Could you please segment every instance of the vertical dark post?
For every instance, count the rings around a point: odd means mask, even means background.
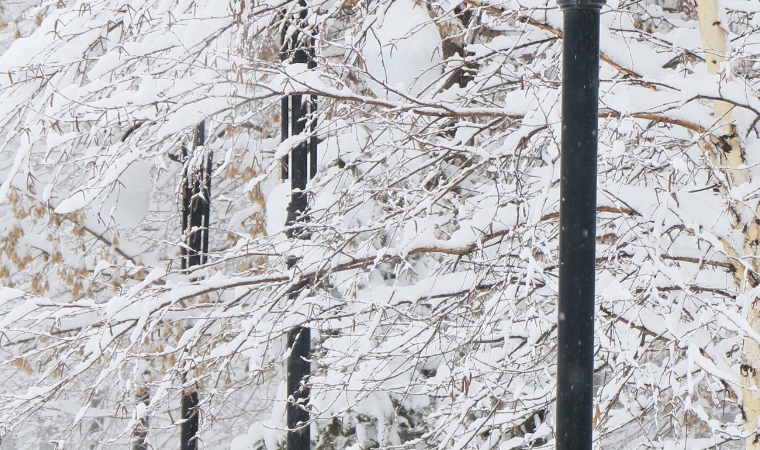
[[[183,207],[182,222],[185,245],[182,250],[182,269],[187,269],[206,263],[209,243],[212,154],[209,150],[204,161],[197,171],[192,170],[192,162],[188,157],[187,147],[183,147],[183,156],[185,165],[183,191]],[[180,433],[181,450],[197,450],[197,436],[199,429],[198,395],[196,389],[189,389],[183,392],[181,400],[181,417],[182,421]],[[196,129],[194,148],[201,149],[205,143],[205,122],[200,122]]]
[[[288,237],[298,239],[308,239],[308,235],[302,227],[292,226],[309,219],[304,214],[308,206],[305,190],[309,178],[314,176],[317,168],[316,138],[314,135],[316,120],[313,114],[316,110],[316,95],[309,96],[307,101],[300,95],[289,95],[282,99],[282,112],[281,137],[283,141],[289,137],[298,135],[307,130],[307,122],[311,136],[298,144],[291,150],[290,159],[283,158],[283,178],[290,176],[291,190],[291,199],[287,209]],[[287,361],[287,389],[288,393],[287,416],[287,450],[310,450],[310,436],[308,403],[310,394],[308,379],[311,372],[310,361],[310,345],[311,335],[309,327],[296,327],[289,332],[287,345],[290,350],[290,355]],[[296,64],[306,64],[310,68],[315,68],[313,37],[301,33],[299,29],[307,26],[307,6],[305,0],[299,0],[300,9],[291,27],[284,26],[282,37],[281,59]],[[290,291],[288,295],[290,299],[294,299],[310,284],[310,280],[305,280]],[[297,263],[297,258],[289,257],[287,262],[289,269]]]
[[[599,72],[599,42],[600,10],[605,0],[557,0],[564,13],[561,156],[559,260],[558,347],[556,423],[556,450],[592,450],[594,328],[595,298],[595,250],[598,106]]]

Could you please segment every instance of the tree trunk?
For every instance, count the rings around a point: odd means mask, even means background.
[[[133,429],[131,437],[131,450],[148,450],[147,439],[148,421],[147,416],[145,417],[138,418],[139,424]],[[145,404],[147,406],[150,400],[150,394],[147,385],[138,389],[135,395],[136,402]]]
[[[760,414],[760,379],[760,345],[754,339],[744,338],[741,367],[743,389],[740,403],[745,423],[745,429],[749,434],[746,441],[746,450],[760,450],[760,444],[757,431]],[[723,136],[712,138],[713,147],[719,163],[727,167],[726,173],[729,189],[751,181],[748,169],[737,169],[745,163],[743,149],[732,121],[733,104],[715,99],[713,103],[714,115]],[[730,75],[725,69],[721,72],[727,50],[726,32],[721,24],[717,0],[699,0],[697,8],[699,19],[699,27],[705,51],[705,57],[709,74],[719,76],[722,80],[730,81]],[[757,242],[760,235],[760,227],[754,219],[745,224],[741,221],[744,205],[739,203],[734,207],[735,227],[744,231],[744,252],[739,252],[734,249],[726,248],[728,255],[744,254],[753,256],[757,254]],[[749,271],[738,262],[734,262],[735,280],[740,291],[757,286],[757,280],[754,275],[750,276]],[[760,305],[753,300],[747,319],[753,329],[760,332]],[[757,273],[760,265],[756,259],[751,259],[751,269]],[[729,245],[724,240],[724,247]]]
[[[212,153],[208,151],[203,165],[197,169],[199,173],[195,175],[185,147],[184,152],[185,175],[184,173],[182,226],[186,245],[182,250],[182,269],[190,271],[192,267],[205,264],[207,260],[209,240],[210,207],[211,193]],[[200,418],[198,393],[193,386],[183,391],[181,398],[181,415],[182,421],[180,433],[181,450],[196,450],[198,443],[198,437]],[[201,121],[196,128],[194,148],[199,149],[205,145],[205,121]],[[187,372],[183,376],[183,382],[186,378]]]

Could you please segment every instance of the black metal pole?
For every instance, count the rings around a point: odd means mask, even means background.
[[[299,326],[289,331],[287,344],[290,352],[287,362],[287,383],[288,401],[286,410],[288,431],[286,445],[288,450],[310,450],[310,434],[308,405],[310,394],[308,379],[311,372],[311,334],[309,328]],[[309,178],[314,176],[317,166],[316,139],[313,135],[292,148],[289,161],[284,157],[283,164],[283,177],[289,176],[291,185],[291,199],[287,209],[288,237],[299,239],[309,239],[302,227],[292,226],[309,219],[304,214],[308,205],[305,190]],[[315,68],[314,49],[314,38],[302,36],[298,29],[306,26],[307,8],[305,0],[299,0],[300,7],[292,35],[288,36],[287,27],[282,35],[281,60],[299,64],[306,64],[310,68]],[[303,95],[291,95],[284,98],[281,105],[281,137],[283,141],[289,137],[299,135],[306,130],[310,112],[316,112],[316,96],[309,96],[305,103]],[[310,284],[310,280],[305,280],[292,288],[288,295],[289,299],[294,299]],[[287,262],[289,269],[297,263],[297,258],[290,257]],[[313,117],[308,130],[314,133],[316,121]]]
[[[556,423],[556,450],[588,450],[592,449],[594,328],[595,298],[595,252],[598,102],[599,76],[599,42],[600,10],[605,0],[557,0],[564,13],[563,61],[562,74],[562,105],[559,260],[558,343]]]

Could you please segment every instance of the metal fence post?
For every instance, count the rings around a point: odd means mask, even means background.
[[[598,101],[599,79],[599,42],[600,10],[605,0],[557,0],[564,13],[564,24],[562,82],[562,105],[559,260],[558,343],[556,422],[556,450],[590,450],[592,446],[594,329],[595,297],[595,255]]]

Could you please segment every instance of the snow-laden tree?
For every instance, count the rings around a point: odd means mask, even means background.
[[[375,447],[503,450],[552,447],[555,362],[561,13],[554,3],[541,0],[342,0],[302,1],[65,1],[2,3],[0,75],[0,197],[5,218],[0,225],[0,382],[0,430],[5,448],[178,446],[179,399],[184,389],[200,393],[201,448],[276,449],[283,445],[285,422],[284,366],[287,331],[300,324],[312,328],[311,414],[315,448],[322,450]],[[602,11],[597,286],[595,440],[597,448],[760,448],[756,432],[760,410],[760,346],[758,181],[760,102],[757,98],[760,4],[750,1],[609,1]],[[199,172],[208,152],[214,154],[209,262],[190,271],[180,267],[182,176]],[[309,239],[290,239],[284,225],[290,185],[280,179],[282,157],[312,134],[318,139],[319,171],[308,187],[308,220],[299,224]],[[281,141],[279,104],[287,94],[318,99],[305,133]],[[313,65],[279,58],[282,39],[316,46]],[[204,145],[196,145],[195,131],[202,120],[207,131]],[[296,299],[287,294],[310,279]]]

